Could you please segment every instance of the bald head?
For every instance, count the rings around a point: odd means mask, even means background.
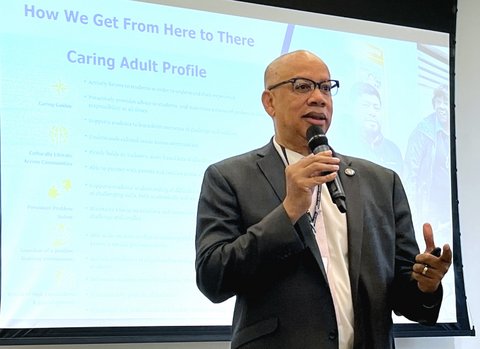
[[[330,80],[330,73],[326,64],[317,56],[309,51],[300,50],[282,55],[270,63],[265,70],[264,79],[265,88],[262,94],[262,103],[266,112],[273,120],[275,132],[275,140],[284,147],[304,155],[308,155],[310,151],[306,138],[306,131],[312,125],[320,126],[326,133],[329,128],[333,113],[333,101],[331,95],[321,90],[318,84]],[[314,88],[308,91],[294,90],[295,83],[294,78],[317,82]],[[274,86],[273,90],[268,88]]]
[[[303,50],[299,50],[287,53],[280,56],[271,62],[266,68],[264,75],[264,82],[265,90],[269,86],[283,79],[289,78],[293,77],[288,75],[290,71],[295,70],[295,67],[300,67],[310,62],[314,62],[316,63],[321,62],[325,67],[328,71],[328,68],[324,62],[317,56],[309,51]]]

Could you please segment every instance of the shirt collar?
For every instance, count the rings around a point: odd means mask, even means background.
[[[305,156],[301,154],[289,149],[282,146],[276,141],[275,137],[274,136],[273,141],[274,146],[279,154],[285,165],[286,166],[290,164],[294,164],[295,163],[304,157]]]

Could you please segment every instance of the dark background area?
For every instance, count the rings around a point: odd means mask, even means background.
[[[241,1],[246,2],[286,8],[325,14],[393,24],[451,33],[455,32],[456,24],[457,0],[246,0]]]

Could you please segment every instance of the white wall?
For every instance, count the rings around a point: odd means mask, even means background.
[[[480,280],[478,274],[476,257],[479,253],[480,235],[475,215],[479,213],[476,209],[477,200],[480,200],[480,185],[476,183],[480,169],[480,138],[478,134],[480,130],[480,114],[474,99],[480,100],[480,69],[476,68],[480,65],[480,0],[458,0],[456,66],[456,121],[458,182],[460,217],[460,225],[462,236],[464,273],[467,293],[467,299],[471,316],[471,324],[475,325],[480,316]],[[1,348],[10,349],[40,349],[53,347],[57,349],[203,349],[229,349],[229,344],[225,342],[215,343],[175,343],[153,344],[77,345],[41,346],[6,346]],[[398,349],[422,349],[426,348],[445,349],[480,349],[480,336],[472,337],[410,338],[396,340]]]
[[[478,66],[480,59],[479,35],[480,31],[480,2],[476,0],[459,0],[459,10],[457,20],[457,46],[456,69],[456,118],[458,185],[460,208],[460,221],[462,237],[462,249],[464,269],[467,292],[467,300],[470,310],[472,324],[477,326],[480,319],[480,280],[477,267],[479,251],[476,247],[480,242],[480,232],[475,210],[477,203],[476,198],[480,197],[480,187],[477,182],[480,171],[480,139],[476,131],[480,129],[480,120],[477,103],[480,97],[480,73]],[[480,349],[480,333],[476,337],[455,339],[455,349]]]

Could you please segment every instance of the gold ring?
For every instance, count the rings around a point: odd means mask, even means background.
[[[427,265],[425,265],[423,269],[422,274],[423,275],[425,276],[428,270],[429,269]]]

